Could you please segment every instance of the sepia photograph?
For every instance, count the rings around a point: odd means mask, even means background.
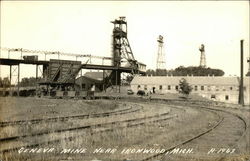
[[[180,0],[166,1],[44,1],[35,0],[23,1],[0,0],[0,147],[0,161],[250,161],[250,97],[249,8],[250,4],[248,0],[236,1],[184,1]]]

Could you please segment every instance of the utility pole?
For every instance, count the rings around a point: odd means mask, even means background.
[[[243,63],[244,65],[243,57],[244,53],[243,55],[243,44],[244,40],[241,40],[240,43],[240,49],[241,53],[240,60],[240,81],[239,96],[239,104],[243,106],[244,104],[244,95],[243,82],[244,84],[243,79]]]

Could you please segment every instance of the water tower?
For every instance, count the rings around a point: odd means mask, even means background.
[[[163,40],[163,36],[159,35],[158,40],[157,38],[158,45],[157,60],[156,65],[156,69],[166,69],[166,67],[165,54],[163,50],[163,44],[164,44]]]
[[[200,48],[199,49],[200,53],[201,51],[200,62],[200,67],[206,68],[204,67],[206,67],[206,63],[205,52],[205,48],[204,44],[201,44]]]

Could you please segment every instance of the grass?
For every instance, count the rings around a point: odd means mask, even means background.
[[[116,161],[130,158],[131,159],[138,159],[148,156],[145,154],[127,154],[121,155],[120,153],[108,154],[93,154],[92,152],[97,148],[116,148],[119,150],[126,148],[148,148],[152,147],[157,148],[166,148],[185,140],[209,128],[217,122],[218,118],[214,115],[206,113],[198,112],[192,108],[184,107],[186,110],[179,113],[178,117],[171,120],[167,120],[159,123],[147,123],[146,125],[130,128],[117,129],[111,132],[95,133],[90,130],[83,132],[69,132],[58,135],[52,135],[45,137],[33,138],[35,139],[30,141],[28,137],[25,141],[36,142],[40,142],[42,138],[44,141],[57,138],[63,138],[71,136],[80,135],[72,140],[65,140],[63,139],[58,143],[51,145],[44,145],[39,147],[55,147],[60,150],[64,148],[86,148],[88,149],[86,154],[51,154],[47,153],[41,154],[33,154],[29,153],[25,154],[18,154],[14,151],[11,156],[8,155],[2,156],[4,161],[11,160],[23,161],[24,160],[42,160],[40,161],[59,160],[73,158],[73,160],[82,159],[88,160],[97,159],[105,161],[106,160],[111,160]],[[103,100],[88,101],[82,100],[34,99],[35,102],[31,104],[32,98],[12,98],[0,98],[4,100],[0,102],[0,111],[8,115],[3,117],[5,121],[12,118],[17,119],[23,119],[25,115],[26,118],[49,117],[57,115],[72,115],[82,113],[93,113],[109,111],[126,108],[134,103]],[[48,123],[44,122],[38,126],[34,126],[27,124],[19,128],[0,129],[6,133],[4,135],[27,133],[46,130],[53,130],[67,127],[78,126],[86,124],[91,124],[102,123],[117,120],[116,121],[138,117],[142,117],[156,113],[160,113],[167,110],[168,106],[165,102],[147,102],[145,101],[137,104],[142,104],[144,108],[141,112],[128,114],[121,116],[116,116],[101,118],[95,118],[84,120],[77,120],[79,119],[70,120],[64,123],[58,122]],[[174,104],[186,106],[189,103],[180,101]],[[244,155],[240,155],[234,158],[244,157],[247,158],[249,154],[245,153]],[[193,157],[192,160],[197,161],[202,160],[202,159]],[[229,160],[225,157],[223,161],[233,161],[234,157]],[[9,108],[3,108],[4,106]]]

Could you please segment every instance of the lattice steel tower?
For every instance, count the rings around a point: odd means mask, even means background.
[[[205,48],[204,44],[201,44],[200,48],[199,49],[200,53],[201,51],[200,62],[200,67],[204,67],[205,68],[206,67],[206,63],[205,52]]]
[[[165,53],[163,49],[164,42],[163,41],[163,36],[159,35],[158,40],[157,38],[158,45],[157,60],[156,65],[156,69],[166,69]]]
[[[112,66],[116,67],[117,69],[118,70],[113,70],[111,74],[111,81],[112,85],[120,85],[121,81],[121,70],[118,69],[121,67],[127,67],[131,69],[131,72],[132,74],[137,72],[138,70],[137,62],[134,57],[132,50],[127,37],[127,22],[125,17],[119,17],[119,19],[116,19],[110,23],[113,23],[114,25],[112,39]]]
[[[118,67],[120,67],[122,62],[126,62],[128,63],[130,67],[134,67],[134,66],[136,63],[136,61],[133,55],[133,53],[127,37],[127,23],[125,17],[120,17],[111,23],[115,24],[114,25],[113,34],[113,62],[113,66]]]

